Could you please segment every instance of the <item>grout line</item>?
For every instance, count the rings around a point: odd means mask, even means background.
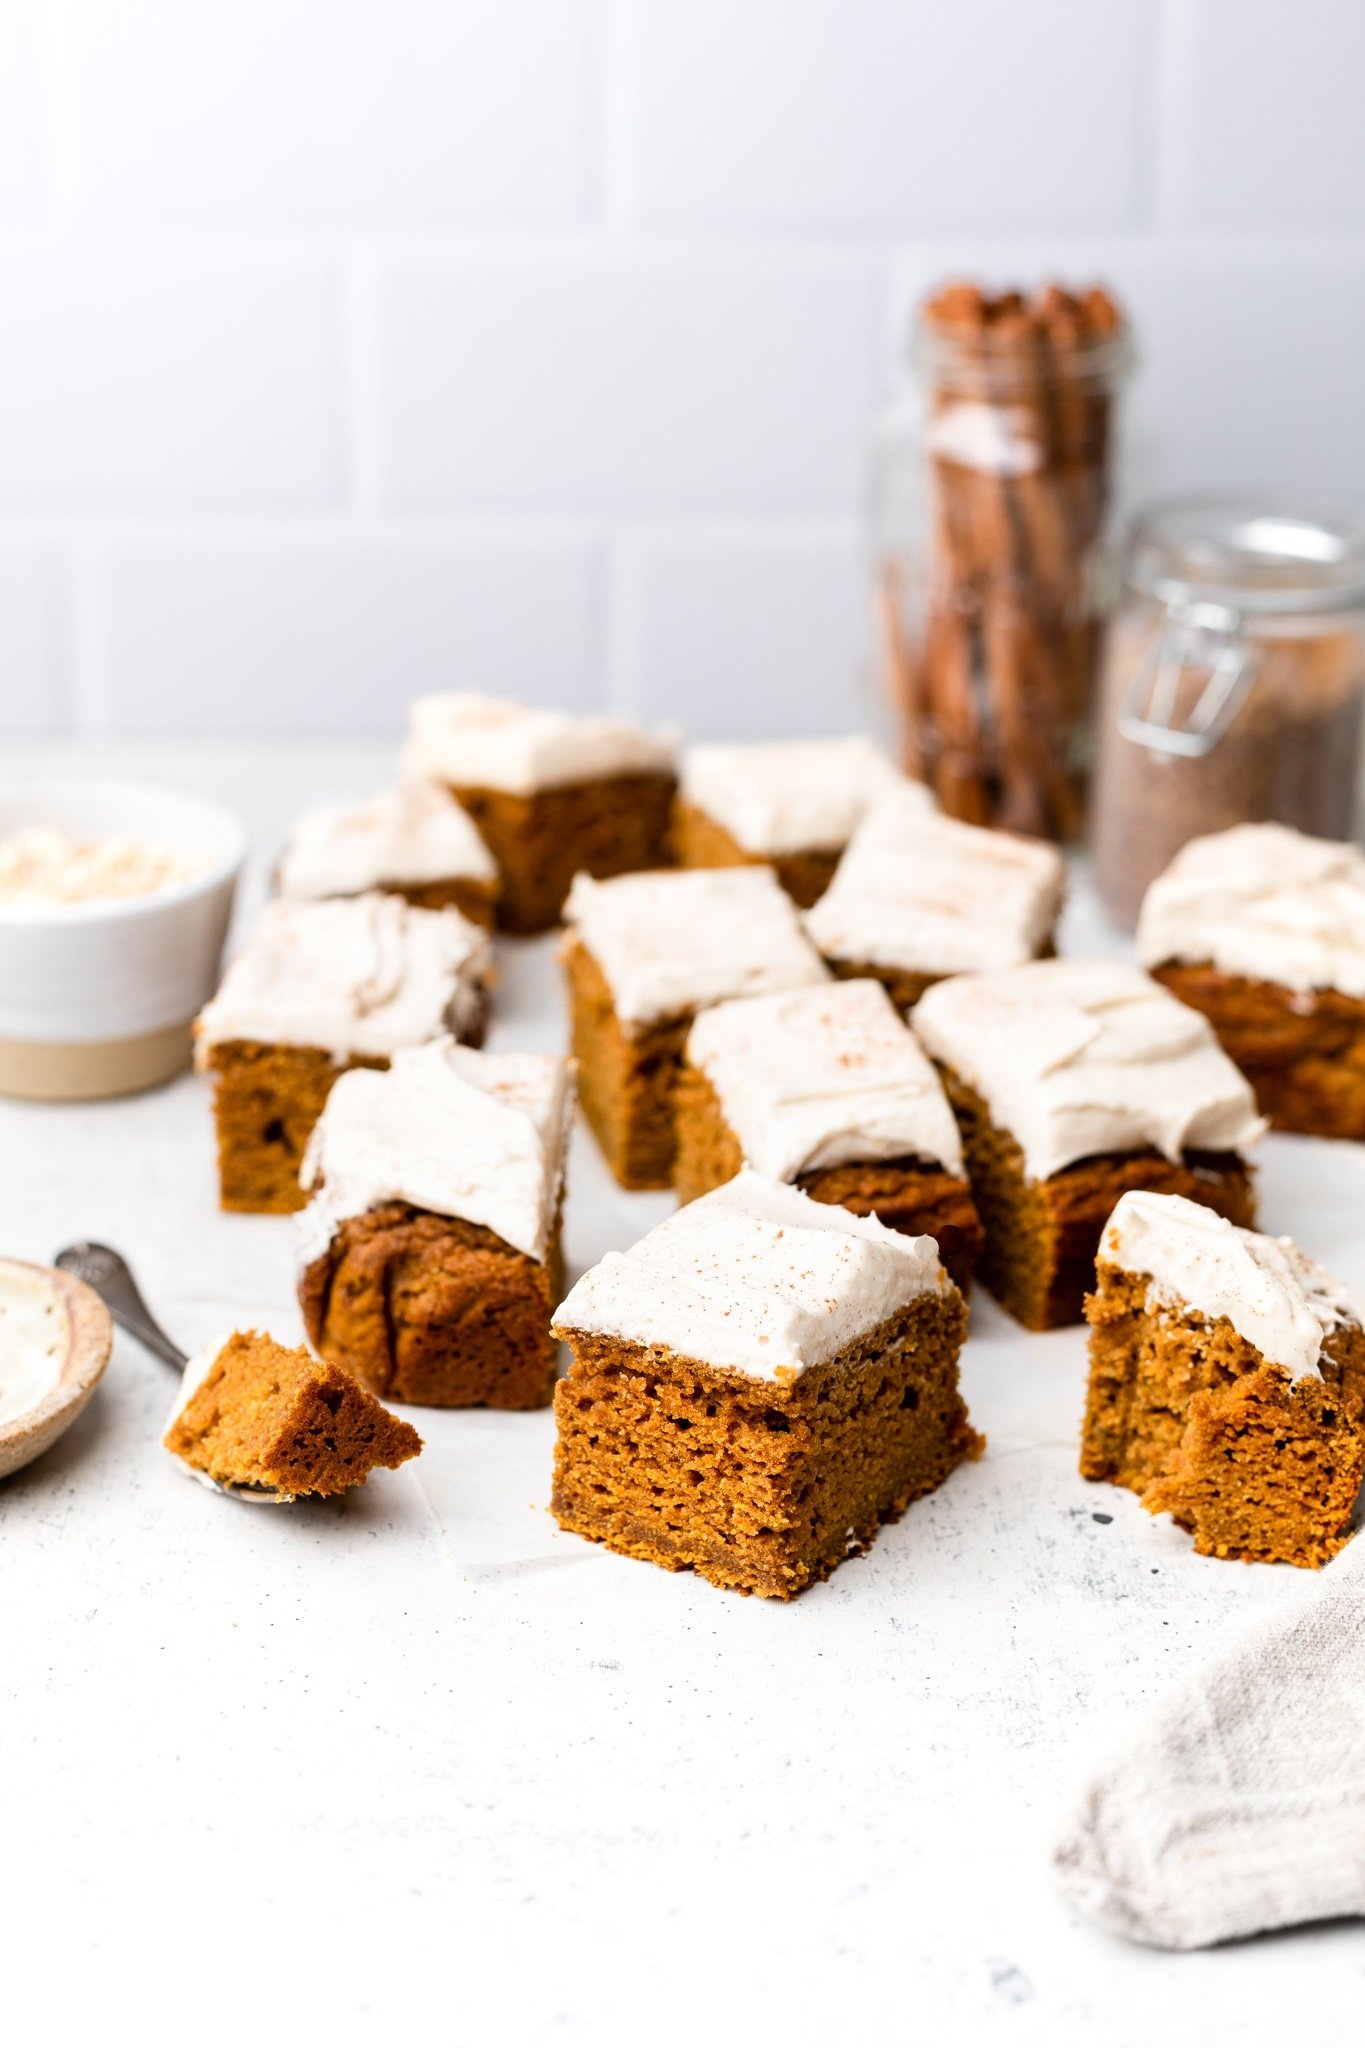
[[[1151,28],[1146,124],[1148,140],[1148,226],[1162,247],[1185,240],[1180,224],[1186,213],[1189,169],[1187,147],[1190,123],[1200,117],[1197,101],[1191,91],[1193,23],[1187,0],[1158,0]]]
[[[633,236],[637,214],[636,173],[637,160],[635,17],[626,0],[595,0],[596,62],[592,96],[596,148],[594,153],[596,216],[601,228],[615,240]]]

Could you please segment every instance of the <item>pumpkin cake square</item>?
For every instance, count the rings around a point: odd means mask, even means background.
[[[582,875],[575,881],[566,910],[569,924],[562,953],[570,995],[572,1039],[584,1112],[617,1182],[629,1189],[669,1187],[675,1151],[674,1093],[688,1031],[699,1009],[729,997],[827,982],[827,970],[802,932],[798,914],[770,868],[744,867],[661,872],[598,882]]]
[[[1354,844],[1317,840],[1277,824],[1248,824],[1190,841],[1149,889],[1140,916],[1137,941],[1141,960],[1175,995],[1205,1013],[1229,1054],[1250,1080],[1262,1111],[1276,1129],[1358,1141],[1365,1138],[1365,856]]]
[[[391,1414],[347,1373],[299,1348],[284,1347],[260,1332],[236,1332],[205,1347],[187,1364],[164,1438],[165,1446],[197,1475],[217,1484],[275,1490],[288,1496],[337,1494],[362,1483],[374,1467],[396,1468],[422,1450],[422,1439],[409,1423]]]
[[[431,1406],[528,1409],[549,1404],[557,1361],[549,1321],[561,1288],[560,1229],[565,1153],[574,1105],[571,1063],[550,1054],[483,1054],[446,1039],[396,1053],[386,1072],[356,1070],[337,1081],[310,1142],[302,1177],[313,1198],[299,1219],[299,1296],[308,1336],[318,1352],[384,1397]]]
[[[879,799],[855,832],[828,889],[807,916],[807,932],[838,977],[880,979],[899,1008],[906,1012],[933,982],[950,975],[1005,968],[1051,953],[1066,882],[1062,855],[1050,844],[940,816],[917,783]]]
[[[411,708],[404,772],[443,784],[471,817],[496,861],[502,879],[497,922],[507,933],[534,934],[558,925],[572,880],[579,871],[599,878],[666,865],[670,860],[669,829],[676,778],[677,735],[651,732],[618,717],[574,717],[468,693],[420,697]]]
[[[1101,1240],[1096,1291],[1089,1300],[1090,1370],[1081,1459],[1083,1476],[1129,1487],[1152,1513],[1170,1512],[1202,1555],[1320,1567],[1345,1544],[1365,1465],[1365,1333],[1344,1289],[1291,1242],[1250,1232],[1181,1197],[1129,1192],[1118,1203]]]
[[[414,907],[432,910],[453,907],[477,924],[492,926],[499,885],[497,867],[467,812],[438,784],[408,781],[385,788],[361,802],[320,807],[305,814],[296,825],[278,867],[276,882],[281,896],[302,900],[355,896],[374,890],[396,893]]]
[[[579,1281],[558,1312],[554,1329],[570,1345],[573,1365],[555,1392],[557,1430],[552,1507],[562,1527],[623,1554],[676,1570],[691,1569],[718,1587],[787,1600],[824,1577],[985,1446],[970,1424],[958,1384],[958,1354],[966,1329],[966,1308],[928,1237],[912,1238],[749,1171],[682,1209],[625,1253],[611,1253]]]
[[[673,826],[674,854],[682,867],[730,867],[753,862],[773,866],[783,887],[800,908],[811,908],[829,885],[842,852],[873,800],[890,789],[920,790],[905,781],[885,752],[866,736],[802,739],[739,745],[709,745],[690,748],[683,755]],[[925,808],[934,807],[928,791],[920,791]]]
[[[300,903],[278,899],[268,906],[195,1026],[196,1065],[213,1076],[222,1208],[227,1210],[288,1213],[304,1205],[298,1174],[308,1139],[337,1077],[349,1066],[384,1066],[396,1050],[448,1033],[473,1044],[482,1041],[493,971],[489,934],[454,910],[411,909],[399,895],[373,894]]]
[[[1120,1195],[1134,1188],[1188,1197],[1245,1226],[1254,1223],[1252,1172],[1246,1155],[1265,1130],[1248,1084],[1222,1050],[1206,1020],[1126,962],[1062,960],[1039,961],[1002,972],[958,977],[930,987],[913,1014],[912,1026],[941,1071],[960,1124],[968,1174],[986,1238],[976,1274],[1026,1328],[1045,1329],[1081,1320],[1101,1232]]]
[[[674,1182],[682,1202],[692,1201],[749,1166],[773,1179],[795,1184],[814,1200],[835,1203],[909,1234],[933,1236],[947,1271],[965,1294],[982,1234],[965,1171],[958,1127],[938,1073],[877,980],[837,982],[724,1002],[702,1012],[690,1030],[676,1093],[677,1156]]]

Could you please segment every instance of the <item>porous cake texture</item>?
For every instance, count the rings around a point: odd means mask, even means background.
[[[1246,1226],[1255,1221],[1249,1152],[1264,1130],[1249,1086],[1219,1045],[1208,1023],[1136,968],[1117,961],[1040,961],[1000,973],[958,977],[931,987],[913,1013],[913,1028],[939,1066],[959,1122],[971,1186],[986,1238],[976,1273],[1026,1328],[1046,1328],[1080,1320],[1102,1228],[1120,1196],[1133,1187],[1191,1198]]]
[[[473,1044],[482,1040],[494,963],[488,933],[455,910],[414,910],[400,896],[375,893],[308,903],[279,900],[269,905],[195,1027],[197,1066],[213,1075],[222,1208],[285,1213],[303,1206],[299,1172],[307,1142],[337,1077],[350,1066],[383,1067],[397,1050],[448,1033]]]
[[[236,1332],[207,1346],[187,1365],[165,1435],[165,1446],[194,1472],[219,1484],[268,1489],[292,1496],[337,1494],[361,1483],[375,1466],[393,1469],[420,1452],[423,1442],[414,1427],[390,1413],[346,1372],[300,1348],[289,1348],[258,1332]]]
[[[693,746],[683,756],[672,832],[676,857],[683,867],[731,867],[748,862],[770,864],[797,907],[810,908],[828,886],[844,848],[874,799],[891,788],[920,789],[906,782],[884,751],[864,735],[841,738],[801,739],[740,745]],[[925,808],[932,808],[932,797],[920,791]]]
[[[557,925],[575,873],[604,877],[665,865],[670,858],[669,827],[676,780],[677,734],[650,731],[618,718],[570,716],[471,694],[445,694],[419,698],[412,707],[404,763],[406,773],[443,784],[470,815],[497,863],[502,883],[497,916],[502,929],[525,935]]]
[[[309,1338],[319,1352],[386,1397],[429,1405],[527,1409],[549,1403],[556,1367],[549,1317],[560,1290],[559,1228],[566,1144],[574,1106],[571,1063],[549,1054],[482,1054],[445,1039],[397,1054],[386,1073],[357,1071],[339,1080],[312,1137],[302,1175],[314,1197],[299,1220],[299,1296]]]
[[[730,997],[827,982],[827,971],[801,930],[798,914],[769,868],[745,867],[638,875],[600,883],[581,875],[571,890],[563,958],[569,986],[573,1045],[584,1112],[619,1183],[630,1188],[666,1187],[671,1182],[675,1149],[674,1094],[688,1029],[699,1009]]]
[[[935,1237],[945,1267],[965,1291],[982,1236],[964,1169],[959,1133],[941,1079],[878,981],[839,981],[721,1003],[700,1013],[689,1034],[676,1095],[677,1154],[674,1180],[681,1200],[691,1201],[733,1177],[744,1163],[775,1179],[794,1183],[815,1200],[840,1204],[858,1215],[875,1214],[891,1228]]]
[[[1249,1232],[1180,1197],[1131,1192],[1118,1203],[1100,1244],[1097,1288],[1086,1308],[1091,1327],[1089,1386],[1080,1466],[1084,1476],[1130,1487],[1152,1513],[1170,1512],[1204,1555],[1320,1567],[1349,1539],[1351,1514],[1365,1468],[1365,1334],[1343,1288],[1291,1242]]]
[[[1365,855],[1353,844],[1317,840],[1277,824],[1252,824],[1190,841],[1149,890],[1141,913],[1137,941],[1142,961],[1172,992],[1207,1016],[1226,1049],[1254,1086],[1260,1109],[1277,1129],[1358,1140],[1365,1139]]]
[[[934,981],[959,973],[1001,969],[1051,953],[1064,892],[1065,868],[1056,847],[1005,832],[988,830],[938,815],[920,785],[908,783],[878,799],[855,832],[828,888],[806,919],[810,936],[837,976],[881,979],[899,1008],[907,1011]]]
[[[910,1238],[748,1171],[683,1209],[624,1254],[611,1254],[579,1281],[557,1314],[555,1328],[572,1349],[572,1367],[557,1389],[553,1508],[561,1526],[628,1556],[700,1575],[719,1587],[784,1599],[798,1594],[870,1544],[879,1528],[983,1450],[958,1389],[957,1358],[966,1328],[966,1309],[928,1237]]]
[[[431,909],[455,908],[479,925],[492,926],[499,885],[497,868],[467,812],[440,785],[430,782],[406,781],[382,790],[362,802],[321,807],[305,814],[296,825],[278,867],[277,884],[281,896],[303,900],[358,895],[373,890],[393,892],[415,907]]]

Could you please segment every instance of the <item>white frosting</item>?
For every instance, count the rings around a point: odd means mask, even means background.
[[[779,857],[807,850],[842,850],[874,798],[899,786],[917,792],[923,807],[932,811],[934,801],[923,785],[906,783],[884,751],[864,735],[830,739],[802,739],[752,745],[697,746],[684,754],[679,788],[687,801],[722,826],[745,852]]]
[[[1138,952],[1145,965],[1209,963],[1221,973],[1279,984],[1303,993],[1321,987],[1365,999],[1365,855],[1354,845],[1311,838],[1277,824],[1248,824],[1190,841],[1148,890],[1138,928]]]
[[[944,818],[923,803],[916,785],[880,799],[853,836],[828,890],[806,918],[807,930],[826,958],[938,975],[1005,967],[1034,958],[1049,940],[1062,900],[1066,872],[1059,852],[1050,845]]]
[[[1175,1162],[1189,1149],[1243,1152],[1265,1131],[1250,1086],[1219,1045],[1208,1021],[1126,962],[1064,960],[1039,961],[1004,972],[957,977],[931,986],[913,1012],[912,1025],[933,1056],[953,1068],[986,1100],[993,1122],[1009,1131],[1023,1151],[1028,1175],[1041,1180],[1082,1158],[1152,1146]]]
[[[672,731],[651,732],[621,718],[576,717],[473,694],[445,694],[420,697],[411,707],[409,733],[403,759],[405,772],[421,779],[435,779],[459,789],[488,789],[525,796],[541,789],[597,779],[647,773],[674,774],[678,739]]]
[[[949,1286],[932,1237],[909,1237],[835,1205],[819,1204],[794,1188],[747,1170],[725,1185],[681,1209],[625,1253],[610,1253],[578,1282],[555,1316],[555,1334],[598,1333],[639,1345],[663,1345],[678,1355],[762,1380],[783,1381],[824,1362],[925,1293],[944,1293]]]
[[[619,1020],[637,1025],[680,1016],[722,999],[826,981],[827,969],[803,933],[797,912],[769,868],[744,868],[643,872],[599,882],[581,873],[575,877],[566,907],[566,919],[604,974]]]
[[[58,1290],[42,1273],[0,1260],[0,1427],[33,1410],[58,1386],[70,1344],[70,1325],[66,1307]]]
[[[1344,1323],[1356,1321],[1345,1290],[1288,1238],[1275,1238],[1238,1228],[1208,1209],[1185,1198],[1138,1191],[1122,1195],[1103,1233],[1099,1258],[1150,1280],[1149,1305],[1192,1308],[1209,1319],[1224,1318],[1269,1362],[1282,1366],[1292,1379],[1321,1375],[1320,1361],[1325,1338]]]
[[[311,1136],[300,1175],[304,1188],[319,1190],[298,1220],[300,1265],[305,1268],[324,1253],[340,1222],[391,1200],[484,1226],[533,1259],[544,1261],[556,1211],[574,1097],[571,1062],[550,1054],[483,1054],[446,1038],[396,1054],[388,1071],[356,1069],[340,1077]]]
[[[320,1048],[339,1058],[357,1054],[381,1057],[452,1030],[461,1035],[475,1022],[492,969],[492,947],[487,933],[453,909],[432,912],[411,908],[397,895],[370,894],[305,903],[277,900],[266,907],[245,949],[232,962],[220,989],[201,1014],[195,1030],[201,1063],[209,1047],[231,1040]]]
[[[737,1136],[747,1163],[766,1175],[789,1182],[808,1170],[913,1156],[962,1172],[959,1130],[936,1071],[878,981],[848,981],[721,1003],[701,1013],[688,1036],[687,1057],[715,1089],[725,1121]]]
[[[278,886],[282,896],[297,898],[344,897],[387,886],[420,885],[464,877],[491,885],[497,878],[496,865],[468,814],[440,784],[410,781],[385,788],[363,802],[317,808],[297,823],[279,867]]]

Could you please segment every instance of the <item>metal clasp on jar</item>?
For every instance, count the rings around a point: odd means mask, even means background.
[[[1119,709],[1117,724],[1123,738],[1150,750],[1188,758],[1204,756],[1218,743],[1248,694],[1254,676],[1255,658],[1241,631],[1241,615],[1230,607],[1202,599],[1169,605],[1164,629],[1134,670]],[[1178,716],[1181,684],[1187,672],[1207,669],[1207,680],[1185,717]]]

